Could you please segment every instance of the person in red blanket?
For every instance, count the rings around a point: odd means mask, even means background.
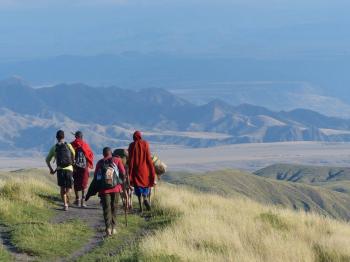
[[[142,135],[140,131],[136,131],[133,136],[133,141],[129,146],[129,156],[128,163],[129,169],[130,183],[135,189],[135,194],[137,195],[139,203],[140,211],[141,213],[143,210],[142,205],[142,201],[148,211],[151,209],[148,197],[150,194],[150,188],[154,186],[156,174],[152,159],[148,142],[142,139]]]
[[[94,155],[90,147],[83,139],[83,134],[81,131],[77,131],[74,135],[75,135],[75,140],[71,144],[75,151],[75,159],[73,175],[75,196],[76,196],[75,204],[80,207],[87,207],[84,201],[85,195],[85,191],[88,185],[89,177],[89,169],[93,169]],[[79,197],[79,192],[82,192],[82,198]]]

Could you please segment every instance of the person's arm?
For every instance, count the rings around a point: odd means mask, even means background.
[[[46,159],[46,163],[50,171],[50,174],[54,174],[55,172],[53,168],[52,167],[51,162],[53,158],[55,155],[55,146],[51,148],[48,155],[47,155]]]

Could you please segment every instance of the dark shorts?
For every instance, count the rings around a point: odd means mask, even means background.
[[[72,188],[73,186],[73,172],[69,170],[57,170],[57,178],[58,186],[66,188]]]
[[[134,188],[136,196],[141,197],[139,196],[147,197],[150,193],[150,188],[146,187],[141,187],[135,186]]]

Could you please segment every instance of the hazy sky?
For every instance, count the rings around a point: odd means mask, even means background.
[[[0,60],[55,56],[66,54],[92,55],[104,53],[118,53],[128,51],[133,51],[146,53],[155,52],[190,54],[209,54],[213,55],[263,57],[331,56],[348,54],[350,50],[350,36],[348,32],[350,21],[348,14],[350,1],[336,0],[330,1],[318,0],[189,0],[67,0],[0,0]]]

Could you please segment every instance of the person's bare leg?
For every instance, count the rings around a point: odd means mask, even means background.
[[[74,188],[75,196],[75,204],[78,204],[79,198],[79,191],[75,189]]]
[[[75,195],[75,199],[74,204],[78,206],[79,208],[81,205],[81,198],[79,196],[79,192],[81,191],[74,189]]]
[[[129,204],[128,202],[129,206],[129,209],[132,210],[133,208],[133,192],[130,188],[128,193],[129,195],[129,199],[128,197],[129,200]]]
[[[65,197],[65,188],[64,187],[60,187],[60,193],[63,204],[67,203],[66,202]]]
[[[149,210],[150,212],[151,208],[148,198],[149,200],[149,195],[145,196],[143,196],[143,202],[148,212]]]
[[[150,188],[150,190],[147,198],[148,198],[149,203],[151,206],[151,198],[152,192],[152,188]]]
[[[61,187],[61,196],[64,206],[64,210],[68,210],[68,202],[67,189],[63,187]]]
[[[140,213],[144,212],[143,211],[143,208],[141,200],[141,196],[138,196],[139,208]]]
[[[66,188],[66,193],[67,205],[71,204],[70,203],[70,194],[71,188]]]
[[[85,189],[82,190],[81,206],[82,207],[87,207],[86,203],[85,202]]]

